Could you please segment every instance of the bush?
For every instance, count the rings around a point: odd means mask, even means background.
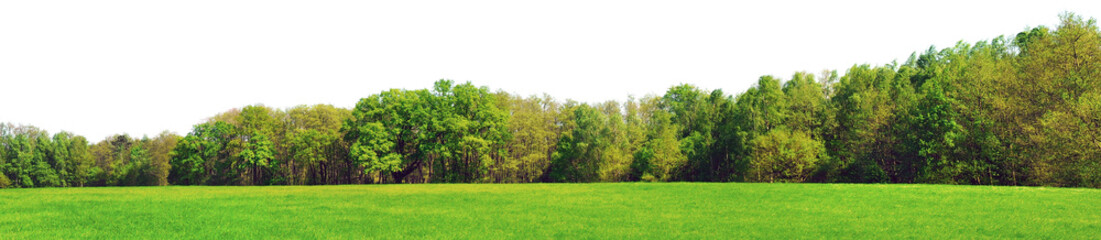
[[[0,188],[6,188],[10,186],[11,184],[10,179],[7,178],[4,174],[0,173]]]
[[[847,167],[843,172],[843,176],[840,182],[859,183],[887,183],[889,179],[885,171],[873,160],[867,157],[861,157]]]
[[[781,129],[775,129],[762,136],[751,141],[752,151],[750,162],[750,171],[747,177],[752,181],[763,182],[802,182],[807,179],[820,161],[827,158],[825,148],[822,142],[814,139],[804,132]]]

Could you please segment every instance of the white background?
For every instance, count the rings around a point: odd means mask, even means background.
[[[764,74],[787,78],[797,71],[844,70],[856,64],[883,65],[893,60],[904,61],[912,52],[922,52],[930,46],[949,47],[961,40],[972,42],[1020,32],[1030,26],[1057,26],[1059,13],[1070,10],[1088,18],[1098,16],[1101,5],[1092,1],[1069,2],[1049,1],[665,1],[224,1],[0,1],[0,122],[35,125],[53,133],[63,130],[86,136],[94,142],[116,133],[152,136],[166,129],[184,135],[195,124],[221,111],[256,103],[281,108],[302,104],[326,103],[351,108],[359,98],[390,88],[426,89],[441,77],[526,95],[548,93],[557,98],[593,102],[662,93],[674,84],[691,83],[706,89],[722,89],[729,94],[741,93]]]

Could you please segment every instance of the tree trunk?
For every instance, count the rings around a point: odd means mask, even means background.
[[[422,160],[415,160],[414,162],[401,171],[396,172],[392,172],[391,175],[394,179],[395,183],[403,183],[405,178],[406,177],[413,172],[418,169],[423,162]]]

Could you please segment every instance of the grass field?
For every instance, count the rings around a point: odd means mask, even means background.
[[[499,238],[544,239],[611,238],[615,239],[656,238],[935,238],[1101,238],[1101,190],[1024,187],[913,185],[746,184],[742,183],[620,183],[612,184],[490,184],[230,187],[126,187],[98,188],[0,189],[0,239],[147,238],[199,238],[203,239],[252,238],[385,238]]]

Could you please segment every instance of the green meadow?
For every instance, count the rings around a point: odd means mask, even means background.
[[[612,183],[608,184],[454,184],[227,187],[202,186],[8,189],[0,189],[0,239],[108,239],[125,238],[148,239],[252,239],[256,238],[327,239],[399,239],[403,238],[430,239],[555,239],[782,238],[921,238],[984,238],[1073,239],[1101,237],[1101,189],[926,185],[778,184],[716,183]]]

